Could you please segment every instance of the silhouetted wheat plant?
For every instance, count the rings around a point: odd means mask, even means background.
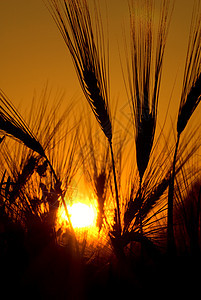
[[[25,147],[23,152],[16,152],[13,159],[8,146],[4,147],[3,157],[7,168],[13,169],[7,179],[3,195],[6,200],[4,204],[9,214],[11,214],[15,220],[21,217],[24,221],[25,212],[29,212],[33,215],[33,207],[35,207],[35,215],[39,209],[39,205],[47,203],[50,215],[54,210],[54,222],[60,198],[62,202],[71,226],[72,233],[74,232],[69,217],[66,204],[64,197],[77,168],[79,167],[78,158],[76,164],[72,165],[74,155],[75,155],[77,137],[79,132],[75,129],[75,136],[68,140],[66,137],[69,131],[66,123],[64,127],[64,123],[69,109],[68,107],[59,118],[56,118],[59,102],[51,109],[47,110],[49,102],[47,100],[48,96],[47,85],[41,95],[41,103],[36,111],[33,103],[31,107],[29,121],[34,130],[42,142],[39,142],[26,123],[3,93],[1,93],[2,98],[1,113],[2,118],[1,125],[1,130],[4,134],[8,135],[27,146],[31,151],[27,156],[27,151]],[[49,182],[39,182],[35,178],[36,183],[32,185],[33,191],[38,183],[38,190],[42,192],[43,196],[40,200],[40,195],[33,196],[30,191],[28,183],[33,176],[37,174],[42,178],[50,177]],[[61,154],[61,149],[63,149],[63,159],[59,163],[55,156],[59,144],[60,147],[59,158]],[[17,157],[22,159],[21,164],[17,167],[15,160]],[[35,110],[37,118],[32,117]],[[48,165],[50,168],[50,173],[47,172]],[[67,140],[71,143],[66,147]],[[45,151],[49,153],[49,160]],[[56,164],[55,168],[52,167],[55,162]],[[2,178],[4,182],[5,173]],[[56,175],[56,168],[59,175]],[[62,169],[63,174],[59,172]],[[38,156],[33,153],[38,153]],[[53,150],[55,153],[52,155]]]
[[[197,107],[201,99],[201,10],[201,6],[200,1],[195,1],[191,24],[189,40],[184,73],[183,84],[180,103],[179,111],[177,121],[177,137],[174,155],[173,162],[172,173],[169,187],[168,202],[168,250],[170,255],[175,253],[174,229],[173,228],[173,207],[174,191],[175,169],[176,159],[179,145],[180,137],[193,113]]]
[[[26,123],[23,119],[3,92],[4,91],[0,91],[0,101],[1,105],[0,112],[0,129],[2,133],[9,136],[12,138],[16,139],[32,150],[36,152],[46,159],[56,180],[57,180],[57,178],[56,174],[52,165],[48,159],[45,153],[44,146],[37,140],[35,136]]]
[[[145,173],[143,183],[141,187],[142,206],[139,200],[138,170],[134,169],[128,177],[128,182],[123,194],[123,201],[125,206],[124,211],[124,227],[122,237],[122,241],[125,246],[131,243],[142,243],[144,247],[144,251],[149,250],[152,254],[156,253],[154,245],[162,245],[166,249],[166,244],[164,240],[166,232],[166,224],[167,198],[169,183],[172,169],[172,165],[170,159],[174,151],[174,147],[169,145],[171,144],[166,140],[163,145],[161,136],[157,143],[154,147],[154,151],[150,158],[149,164]],[[196,135],[196,129],[187,134],[181,143],[176,162],[175,173],[180,174],[184,166],[189,163],[188,173],[185,174],[189,181],[193,181],[194,173],[191,171],[195,168],[190,165],[193,156],[200,147],[199,135],[197,138]],[[194,135],[195,143],[189,147]],[[141,233],[141,220],[143,227],[143,236]],[[164,237],[162,242],[161,235]]]
[[[73,1],[65,0],[49,0],[48,2],[50,6],[51,12],[54,19],[71,54],[80,83],[85,96],[101,128],[109,142],[111,153],[116,197],[118,233],[119,235],[121,231],[121,224],[118,192],[112,143],[112,130],[111,119],[109,111],[109,87],[108,64],[108,55],[106,55],[106,51],[108,51],[108,45],[105,45],[105,42],[100,14],[96,5],[94,10],[96,21],[95,32],[93,29],[92,21],[87,1],[85,0],[77,0]]]
[[[127,78],[125,78],[127,90],[133,116],[136,150],[136,158],[139,176],[139,186],[136,190],[133,182],[130,187],[130,194],[124,218],[124,234],[128,235],[128,231],[134,219],[143,239],[143,224],[150,212],[159,201],[166,191],[169,184],[169,199],[171,199],[171,184],[174,180],[175,173],[181,170],[182,163],[175,167],[177,161],[176,156],[179,139],[176,148],[172,176],[170,167],[166,168],[164,174],[156,175],[159,170],[151,165],[150,159],[153,148],[156,126],[164,53],[173,5],[171,1],[161,1],[159,16],[155,16],[154,10],[157,3],[153,0],[129,1],[130,15],[131,41],[130,39],[131,56],[127,54]],[[108,107],[109,99],[109,88],[108,61],[105,54],[106,49],[100,15],[97,7],[95,5],[96,31],[94,31],[87,0],[66,1],[62,0],[49,0],[48,4],[53,17],[71,54],[81,86],[89,104],[98,122],[109,142],[112,158],[117,210],[116,220],[117,224],[117,232],[121,233],[120,210],[117,182],[112,145],[112,130],[111,119]],[[191,35],[192,42],[189,46],[185,75],[186,80],[184,84],[182,99],[179,112],[177,129],[179,137],[199,101],[189,101],[191,97],[198,99],[200,78],[199,73],[199,41],[198,17]],[[89,176],[93,177],[94,189],[98,197],[99,211],[103,212],[103,203],[106,201],[102,199],[105,182],[106,184],[105,169],[98,173],[96,169],[96,163],[92,148],[92,158],[94,169],[94,174]],[[189,85],[194,86],[189,93],[188,101],[184,96]],[[169,213],[171,206],[168,200],[168,218],[172,216]],[[153,179],[156,176],[160,180],[156,183]],[[190,155],[183,160],[186,161],[192,156]],[[150,162],[149,171],[147,168]],[[197,69],[192,67],[196,65]],[[132,230],[132,236],[135,236]]]
[[[83,133],[83,145],[80,145],[80,149],[83,163],[83,169],[84,175],[87,181],[86,183],[90,185],[97,200],[98,206],[98,210],[97,225],[100,231],[102,228],[105,217],[104,206],[107,198],[107,194],[109,189],[109,184],[112,170],[109,158],[109,145],[105,143],[96,136],[97,132],[92,129],[92,124],[89,116],[85,124],[82,126],[86,129]]]
[[[158,105],[163,62],[165,47],[169,25],[171,12],[170,6],[171,2],[167,1],[161,1],[160,13],[158,22],[156,22],[156,18],[154,18],[154,5],[156,5],[155,1],[129,1],[130,13],[130,49],[131,53],[127,58],[127,72],[128,76],[125,80],[128,92],[129,101],[131,108],[134,125],[136,152],[136,157],[140,180],[139,181],[139,187],[138,196],[139,208],[143,205],[142,200],[141,189],[143,177],[148,164],[153,144],[155,133],[157,117]],[[141,223],[141,233],[143,231]]]

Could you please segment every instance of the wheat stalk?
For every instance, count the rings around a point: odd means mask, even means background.
[[[38,153],[41,157],[45,158],[48,164],[55,179],[57,187],[59,186],[58,192],[60,193],[63,205],[71,227],[73,233],[73,228],[70,219],[63,193],[60,187],[60,182],[50,161],[46,155],[44,149],[40,143],[36,138],[23,119],[11,103],[5,94],[0,89],[0,129],[4,134],[16,139],[32,150]]]
[[[141,180],[147,167],[153,143],[155,133],[157,114],[159,93],[161,80],[163,60],[170,18],[169,15],[169,3],[166,1],[162,1],[158,25],[156,31],[154,28],[154,0],[135,1],[131,0],[130,3],[130,16],[131,38],[131,64],[128,58],[127,60],[128,82],[128,94],[131,101],[134,123],[136,148],[137,162],[139,173]],[[139,17],[141,9],[143,11],[142,18]]]
[[[130,24],[131,36],[130,41],[131,55],[131,59],[127,58],[128,87],[127,85],[129,101],[131,100],[131,108],[133,115],[135,135],[136,157],[140,180],[139,181],[139,199],[141,199],[141,192],[142,180],[149,161],[154,139],[156,126],[158,103],[162,71],[163,60],[168,31],[170,20],[170,15],[169,10],[170,2],[166,1],[162,1],[159,20],[155,30],[154,27],[155,24],[154,11],[155,0],[148,0],[136,1],[132,0],[129,2],[130,14]],[[141,232],[142,230],[142,223],[141,225]]]
[[[119,232],[121,232],[119,201],[115,167],[112,143],[112,127],[108,104],[109,104],[109,91],[108,60],[106,59],[105,50],[108,46],[106,48],[103,33],[103,29],[100,16],[97,6],[95,4],[96,30],[96,34],[94,34],[89,8],[86,0],[77,0],[73,1],[67,0],[47,0],[49,4],[50,10],[53,17],[69,50],[73,60],[80,84],[86,98],[101,128],[109,142],[112,160],[116,197],[117,213],[117,220]]]
[[[168,205],[168,249],[170,256],[175,254],[176,249],[175,248],[174,234],[173,223],[173,206],[174,190],[175,168],[181,133],[183,132],[186,127],[189,120],[200,102],[201,98],[201,5],[199,0],[195,2],[192,17],[188,47],[186,59],[182,90],[180,104],[177,121],[177,138],[174,155],[173,162],[171,179],[169,184]]]
[[[105,140],[102,144],[99,139],[94,141],[94,133],[91,121],[91,118],[88,118],[86,126],[83,127],[86,128],[86,135],[83,131],[83,137],[84,143],[80,145],[80,150],[83,162],[83,170],[86,178],[88,182],[91,186],[93,190],[96,197],[98,206],[97,225],[100,231],[102,227],[105,216],[104,209],[104,205],[107,198],[107,192],[109,185],[111,173],[111,165],[109,161],[109,146]]]

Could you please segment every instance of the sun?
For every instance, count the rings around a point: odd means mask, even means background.
[[[76,203],[75,202],[72,206],[68,206],[68,209],[71,221],[73,228],[83,228],[93,226],[95,225],[96,221],[97,214],[95,209],[92,205],[88,205],[80,202]]]
[[[97,214],[97,210],[95,206],[90,203],[76,202],[71,205],[67,205],[68,212],[70,217],[71,223],[74,229],[91,229],[96,227]],[[68,219],[64,209],[62,205],[59,209],[57,216],[58,224],[63,225],[67,222],[68,224]]]

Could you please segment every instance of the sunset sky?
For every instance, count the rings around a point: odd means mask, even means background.
[[[1,39],[0,62],[1,69],[0,76],[0,87],[9,97],[17,107],[29,102],[32,98],[35,90],[40,94],[44,84],[48,82],[50,87],[55,91],[58,89],[66,92],[66,101],[73,98],[81,100],[82,94],[70,56],[57,28],[42,0],[0,0],[0,33]],[[170,111],[173,118],[175,117],[180,98],[181,85],[191,16],[193,4],[192,0],[176,0],[170,29],[168,37],[163,73],[161,94],[159,106],[159,117],[163,119],[174,84],[175,83]],[[119,105],[120,109],[126,102],[126,97],[119,57],[119,52],[121,53],[121,57],[124,58],[123,37],[123,27],[127,35],[129,33],[128,18],[128,4],[127,0],[107,0],[107,5],[109,29],[110,55],[110,67],[111,99],[119,99]],[[105,8],[105,1],[101,0],[100,3],[101,8]]]

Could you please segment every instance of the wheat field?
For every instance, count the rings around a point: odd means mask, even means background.
[[[0,88],[0,258],[2,274],[1,289],[8,299],[16,295],[24,299],[89,299],[116,298],[121,294],[125,297],[160,295],[159,288],[170,296],[174,293],[199,293],[199,272],[201,265],[201,206],[200,121],[197,117],[200,110],[201,87],[201,0],[193,1],[187,44],[184,54],[183,72],[176,116],[167,108],[162,123],[159,119],[162,97],[163,79],[173,74],[165,74],[166,54],[168,50],[168,37],[174,18],[175,1],[171,0],[128,0],[126,4],[129,18],[122,31],[124,53],[119,53],[119,63],[121,67],[126,99],[123,111],[119,110],[119,102],[113,100],[110,85],[111,81],[110,62],[109,15],[105,24],[100,1],[78,0],[43,0],[44,8],[52,19],[52,25],[56,28],[67,56],[71,58],[75,77],[81,89],[81,101],[66,99],[65,93],[54,94],[49,84],[45,84],[41,93],[34,96],[27,112],[23,114]]]

